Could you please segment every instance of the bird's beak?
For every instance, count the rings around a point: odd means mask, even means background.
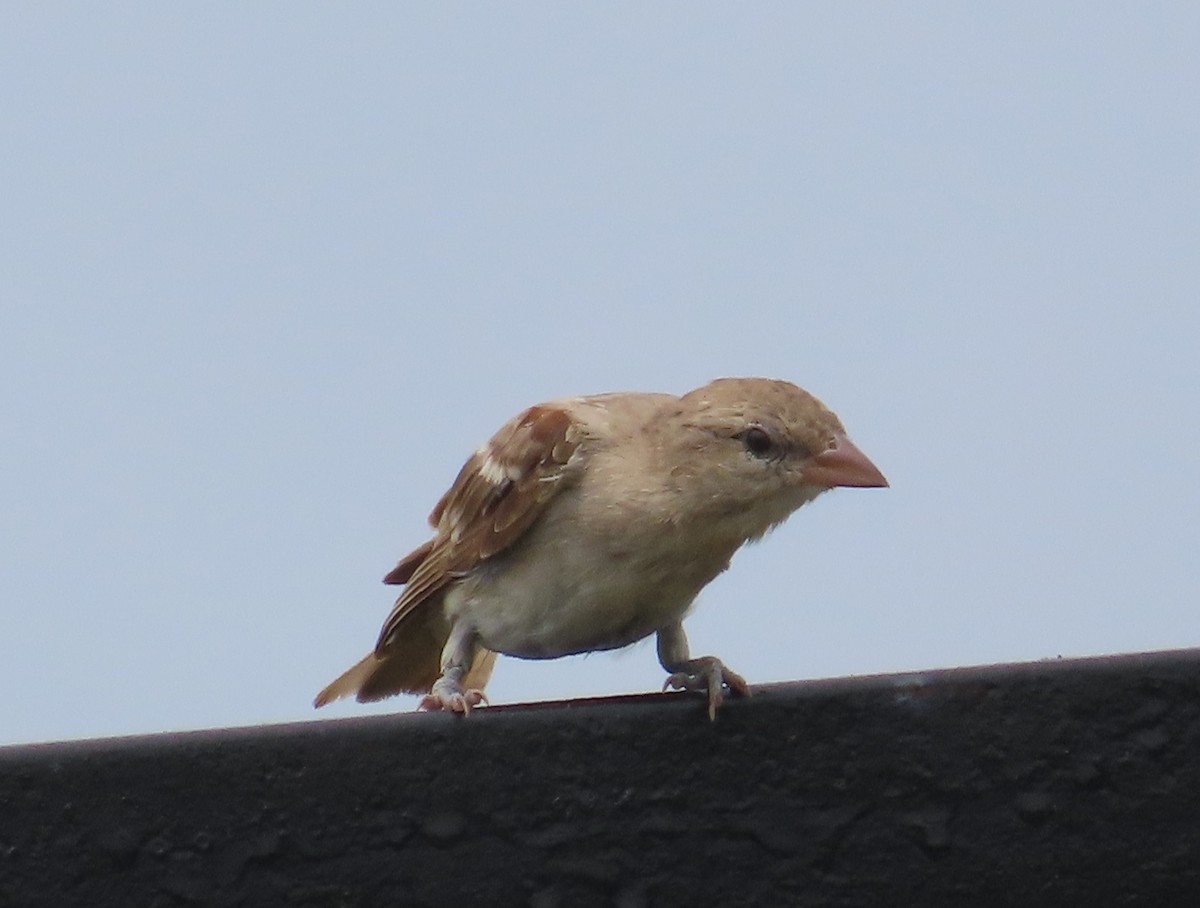
[[[878,468],[847,437],[838,435],[832,446],[814,457],[804,469],[803,481],[808,484],[829,488],[838,487],[888,487],[888,482]]]

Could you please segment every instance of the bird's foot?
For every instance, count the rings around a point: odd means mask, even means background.
[[[715,720],[716,712],[724,698],[723,688],[727,687],[732,694],[740,696],[750,696],[751,690],[745,679],[725,666],[717,657],[708,656],[690,659],[678,666],[679,670],[668,676],[663,686],[664,692],[668,689],[700,691],[708,691],[708,709],[710,720]]]
[[[422,698],[419,708],[428,711],[440,711],[444,710],[465,715],[469,714],[473,708],[481,703],[487,703],[488,699],[482,690],[471,688],[465,689],[455,681],[442,677],[435,682],[429,693]]]

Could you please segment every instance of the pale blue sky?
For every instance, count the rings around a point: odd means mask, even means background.
[[[628,389],[684,391],[721,374],[787,377],[823,397],[894,484],[888,491],[840,490],[800,512],[705,591],[688,626],[695,652],[715,652],[754,682],[1200,645],[1200,477],[1200,5],[1179,3],[687,4],[7,4],[0,13],[0,231],[0,597],[0,743],[333,717],[370,712],[351,702],[313,713],[311,696],[371,646],[395,592],[378,581],[399,557],[426,538],[425,516],[472,449],[522,406],[559,395]],[[490,689],[496,703],[658,689],[664,677],[650,645],[623,653],[532,664],[503,659]],[[414,709],[403,697],[374,710]]]

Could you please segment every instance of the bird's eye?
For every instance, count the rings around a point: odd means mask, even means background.
[[[762,428],[756,426],[748,429],[741,433],[740,437],[748,451],[756,457],[763,457],[770,453],[774,446],[771,436]]]

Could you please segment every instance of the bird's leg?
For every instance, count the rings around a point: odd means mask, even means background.
[[[487,703],[487,696],[479,689],[463,689],[462,682],[472,666],[478,646],[474,628],[464,621],[458,621],[452,628],[441,655],[441,675],[422,700],[419,708],[432,711],[447,710],[465,715],[481,702]]]
[[[723,688],[728,687],[731,693],[742,696],[750,696],[750,688],[743,677],[729,669],[716,656],[691,657],[686,635],[680,622],[658,630],[657,647],[660,664],[670,673],[664,684],[663,689],[707,691],[710,720],[715,720],[716,712],[723,700]]]

